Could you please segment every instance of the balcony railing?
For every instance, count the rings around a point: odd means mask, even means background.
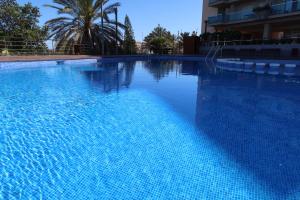
[[[247,20],[255,19],[256,17],[255,13],[254,13],[251,11],[241,11],[243,12],[238,12],[227,14],[218,14],[217,16],[213,16],[208,18],[208,23],[211,24],[219,24],[233,22]]]
[[[228,0],[209,0],[209,5],[217,4],[218,3],[222,3],[230,1]]]
[[[208,22],[210,25],[214,25],[226,23],[231,23],[240,21],[251,20],[255,20],[260,19],[258,15],[251,10],[247,10],[243,11],[226,14],[219,14],[215,16],[212,16],[208,18]],[[298,1],[289,1],[284,3],[271,5],[271,9],[270,16],[273,16],[283,14],[287,14],[291,13],[298,12],[300,11],[300,0],[296,0]],[[216,0],[211,0],[214,1],[218,1]]]
[[[213,25],[211,24],[216,24],[225,23],[225,15],[221,14],[219,14],[215,16],[208,17],[208,24]]]
[[[227,4],[239,1],[240,0],[209,0],[209,6],[211,6],[223,4]]]
[[[225,20],[231,22],[246,20],[255,19],[256,17],[256,15],[251,11],[253,10],[247,10],[245,11],[236,13],[232,13],[227,15],[226,16]]]
[[[295,12],[300,11],[300,0],[296,0],[298,1],[289,1],[284,3],[278,4],[276,4],[272,5],[272,13],[273,15],[282,14],[292,13]]]

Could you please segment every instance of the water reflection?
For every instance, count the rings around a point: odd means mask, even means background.
[[[178,70],[181,65],[179,62],[173,61],[169,61],[151,60],[153,61],[145,62],[144,63],[144,67],[154,78],[154,79],[158,81],[165,77],[169,75],[169,73],[174,72],[174,70]]]
[[[194,122],[197,128],[219,147],[226,152],[231,158],[278,194],[285,196],[294,192],[300,187],[300,137],[299,133],[300,127],[300,78],[292,78],[265,76],[250,74],[223,72],[216,72],[202,63],[196,62],[157,61],[159,60],[149,62],[113,63],[101,65],[96,71],[83,71],[84,75],[95,85],[103,91],[108,92],[122,88],[142,88],[160,97],[171,106],[181,115]],[[145,76],[142,80],[138,79],[141,75]],[[135,79],[132,78],[137,72]],[[144,79],[149,81],[145,83]]]
[[[97,70],[83,71],[82,72],[91,82],[93,84],[98,88],[100,88],[104,93],[110,92],[114,90],[118,90],[122,88],[129,88],[130,84],[131,84],[134,72],[135,64],[134,62],[128,62],[126,63],[105,63],[98,66]]]
[[[300,125],[300,85],[295,83],[297,79],[276,78],[268,76],[260,76],[244,74],[228,73],[221,73],[204,78],[199,75],[198,87],[196,117],[196,125],[200,129],[215,143],[221,148],[225,149],[228,154],[240,165],[247,169],[259,179],[265,183],[275,192],[281,195],[286,196],[296,191],[300,186],[300,134],[299,136]]]

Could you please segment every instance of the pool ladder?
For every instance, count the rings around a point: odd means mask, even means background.
[[[222,55],[223,48],[225,47],[224,43],[223,45],[219,45],[219,44],[215,46],[214,45],[212,46],[211,47],[205,58],[205,61],[211,60],[212,62],[221,50],[221,57]]]
[[[212,45],[207,54],[205,58],[205,61],[207,65],[209,64],[208,61],[209,61],[215,66],[214,60],[218,54],[220,52],[221,52],[221,56],[222,56],[222,52],[224,47],[225,47],[225,44],[222,45],[218,44],[215,46],[216,45]]]

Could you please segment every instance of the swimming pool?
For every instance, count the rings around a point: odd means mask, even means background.
[[[299,76],[291,77],[263,75],[248,73],[229,72],[213,68],[200,61],[182,61],[152,59],[146,61],[106,62],[99,64],[88,62],[68,63],[58,66],[53,63],[29,69],[0,70],[0,199],[200,199],[300,199],[300,80]]]

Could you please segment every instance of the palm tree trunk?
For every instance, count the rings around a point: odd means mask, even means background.
[[[101,42],[102,50],[101,53],[103,57],[104,54],[104,28],[103,13],[103,1],[101,4]]]
[[[115,34],[115,39],[116,51],[116,55],[118,55],[118,8],[115,8],[115,17],[116,25],[115,29],[116,27]]]

